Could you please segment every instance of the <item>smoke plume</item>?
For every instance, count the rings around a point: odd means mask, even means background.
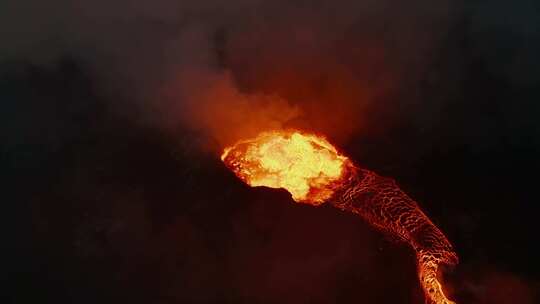
[[[413,106],[412,100],[418,97],[416,88],[433,60],[433,52],[447,31],[455,13],[447,0],[430,1],[418,0],[407,4],[394,1],[343,1],[338,4],[328,1],[305,2],[301,1],[162,1],[150,4],[144,1],[76,2],[55,0],[40,9],[31,0],[2,5],[2,34],[5,45],[0,52],[0,61],[25,61],[37,64],[53,64],[64,56],[71,56],[82,63],[96,78],[101,92],[114,102],[109,107],[146,124],[161,126],[169,130],[187,127],[201,132],[221,145],[243,136],[250,136],[256,131],[288,125],[319,131],[339,140],[345,140],[376,125],[385,124],[385,116]]]

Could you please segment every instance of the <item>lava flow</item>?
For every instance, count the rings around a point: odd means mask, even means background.
[[[438,267],[442,264],[457,264],[457,257],[446,237],[420,209],[416,202],[403,192],[392,179],[382,177],[370,171],[356,167],[348,158],[341,154],[323,137],[294,130],[264,132],[254,138],[241,141],[225,149],[221,157],[222,161],[243,181],[251,186],[264,186],[272,188],[283,188],[290,192],[293,199],[297,202],[319,205],[325,202],[329,202],[338,208],[357,214],[382,231],[397,236],[412,246],[417,256],[419,278],[428,302],[435,304],[449,304],[454,303],[446,298],[437,276]]]

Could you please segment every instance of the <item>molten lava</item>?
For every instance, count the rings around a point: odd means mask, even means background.
[[[428,301],[435,304],[446,304],[455,303],[447,299],[437,278],[439,264],[457,264],[457,257],[450,243],[443,234],[420,209],[417,203],[401,190],[392,179],[382,177],[369,170],[358,168],[346,157],[342,155],[327,140],[322,137],[293,130],[264,132],[252,139],[243,140],[224,150],[221,159],[241,180],[251,186],[264,186],[272,188],[283,188],[290,192],[295,201],[317,205],[328,201],[336,207],[359,215],[378,229],[396,236],[408,243],[416,251],[420,283]]]
[[[272,188],[282,188],[291,193],[293,199],[298,202],[304,202],[317,205],[322,203],[331,197],[337,182],[342,177],[345,163],[348,159],[338,153],[336,149],[322,137],[301,133],[297,131],[275,131],[260,134],[256,138],[242,141],[226,149],[221,158],[235,173],[238,177],[251,186],[264,186]]]

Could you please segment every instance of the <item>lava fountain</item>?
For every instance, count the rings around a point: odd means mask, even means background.
[[[427,302],[435,304],[450,304],[455,302],[448,300],[437,277],[438,267],[442,264],[454,265],[459,260],[450,243],[444,235],[419,208],[418,204],[399,188],[393,179],[382,177],[371,171],[356,167],[349,158],[343,155],[323,137],[294,130],[264,132],[253,138],[240,141],[224,150],[221,159],[241,180],[253,187],[262,186],[273,188],[285,188],[296,202],[317,205],[328,202],[340,209],[355,213],[383,232],[394,235],[411,245],[416,253],[418,274]]]

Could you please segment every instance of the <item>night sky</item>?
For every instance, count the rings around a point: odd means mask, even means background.
[[[444,272],[449,298],[465,304],[540,304],[540,257],[538,175],[540,164],[540,4],[532,0],[503,1],[447,0],[286,1],[282,0],[112,1],[25,0],[0,3],[0,159],[3,178],[2,214],[6,239],[3,243],[2,303],[252,303],[424,303],[416,274],[414,253],[404,244],[373,229],[360,218],[325,205],[316,207],[294,203],[285,190],[249,188],[225,168],[218,157],[223,146],[266,129],[291,127],[323,133],[360,166],[395,179],[452,242],[460,258],[460,265]]]

